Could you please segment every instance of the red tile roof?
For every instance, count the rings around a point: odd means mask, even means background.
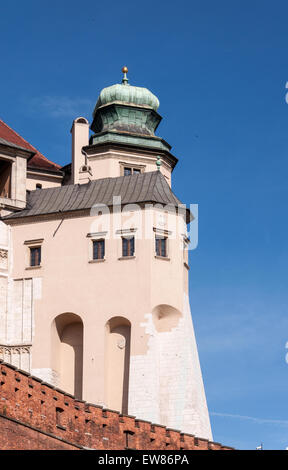
[[[49,170],[55,171],[60,170],[61,166],[57,164],[50,161],[34,147],[16,132],[11,128],[3,121],[0,118],[0,137],[9,142],[13,144],[26,149],[32,152],[35,152],[35,154],[28,162],[28,167],[31,168]]]

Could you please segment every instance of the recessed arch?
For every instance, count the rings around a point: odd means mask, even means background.
[[[152,310],[153,323],[158,333],[171,331],[173,328],[177,327],[179,321],[182,315],[180,311],[173,307],[169,305],[165,304],[161,304],[157,306]]]
[[[72,394],[78,399],[82,399],[83,379],[83,323],[81,317],[73,313],[63,313],[54,318],[52,325],[51,339],[52,343],[52,367],[58,378],[59,387],[65,391]]]
[[[105,330],[105,400],[108,407],[126,414],[128,413],[129,374],[130,364],[130,350],[131,328],[131,324],[129,320],[121,316],[117,316],[112,318],[106,323]]]

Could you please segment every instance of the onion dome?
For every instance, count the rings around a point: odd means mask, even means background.
[[[130,86],[128,83],[122,82],[122,84],[117,84],[104,88],[101,92],[95,107],[93,115],[95,115],[97,109],[108,104],[115,103],[115,102],[133,106],[141,106],[151,108],[156,112],[160,104],[157,97],[150,91],[146,88],[142,87]]]
[[[129,85],[127,75],[128,70],[127,67],[123,67],[122,71],[124,75],[121,84],[117,84],[104,88],[101,92],[93,112],[93,120],[91,128],[96,134],[109,131],[127,132],[140,135],[154,136],[154,133],[161,120],[161,116],[157,112],[160,103],[157,97],[150,91],[146,88],[133,86]]]

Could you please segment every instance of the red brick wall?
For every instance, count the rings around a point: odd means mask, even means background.
[[[0,450],[73,450],[79,450],[76,446],[62,441],[53,436],[47,434],[11,419],[0,416]]]
[[[120,450],[125,448],[144,450],[201,450],[205,449],[222,450],[229,450],[229,447],[161,426],[130,416],[122,415],[115,411],[103,409],[102,407],[77,400],[73,397],[10,365],[0,362],[0,419],[2,415],[0,426],[0,448],[13,448],[30,449],[35,448],[48,449],[60,449],[59,445],[66,445],[76,449],[76,445],[94,449]],[[32,444],[33,436],[37,436],[37,429],[51,436],[38,433],[37,439]],[[18,421],[19,424],[11,421],[8,425],[5,417]],[[64,440],[67,444],[62,443],[54,437]],[[30,425],[25,427],[21,423]],[[4,431],[6,425],[8,432]],[[22,444],[18,443],[22,439]]]

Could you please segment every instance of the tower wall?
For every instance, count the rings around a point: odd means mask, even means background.
[[[26,325],[22,333],[27,340],[32,327],[32,372],[43,380],[59,387],[61,383],[61,371],[54,363],[53,323],[59,315],[78,316],[83,323],[83,399],[110,408],[106,369],[107,361],[106,333],[109,322],[116,317],[122,317],[131,328],[129,379],[128,413],[174,428],[180,428],[204,438],[211,439],[209,420],[186,289],[188,273],[183,250],[184,224],[182,216],[151,207],[141,208],[135,205],[118,215],[109,214],[100,216],[93,213],[77,217],[73,214],[45,217],[11,225],[14,261],[11,276],[16,287],[13,313],[19,324]],[[41,267],[33,268],[27,266],[29,244],[34,240],[43,240]],[[155,233],[166,233],[168,238],[168,255],[165,259],[155,255]],[[122,236],[128,233],[135,235],[135,257],[122,258]],[[98,237],[105,239],[105,260],[96,261],[92,259],[92,241]],[[116,341],[115,345],[121,349],[124,345]],[[66,389],[67,393],[76,393],[73,389]]]
[[[101,150],[93,147],[87,148],[87,154],[88,156],[87,161],[91,169],[91,180],[103,178],[124,176],[124,167],[136,168],[142,172],[148,172],[155,171],[157,158],[159,154],[159,150],[153,149],[155,150],[147,152],[138,150],[136,151],[131,150],[111,149],[108,144],[107,147]],[[166,161],[165,156],[162,157],[160,172],[161,171],[170,187],[171,185],[171,174],[173,169],[170,162]]]
[[[142,325],[149,336],[148,347],[146,354],[131,357],[131,376],[129,400],[129,412],[152,422],[159,422],[170,428],[183,430],[205,438],[212,439],[212,435],[208,411],[194,332],[189,303],[189,298],[184,293],[183,310],[177,323],[166,331],[157,331],[153,313],[145,314],[145,320]]]

